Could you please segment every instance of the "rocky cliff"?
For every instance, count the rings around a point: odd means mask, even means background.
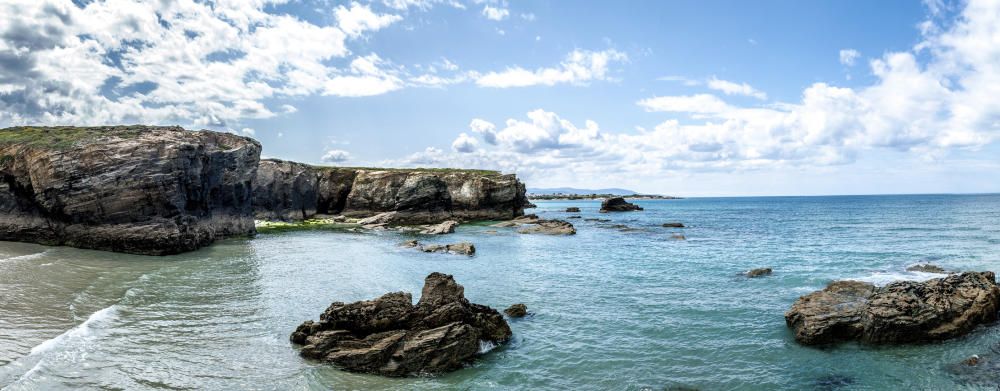
[[[293,220],[309,218],[316,214],[341,214],[351,217],[365,217],[385,212],[397,212],[395,223],[410,224],[438,222],[448,219],[470,220],[507,219],[522,215],[527,201],[524,185],[513,175],[503,175],[494,171],[434,169],[386,169],[319,167],[278,160],[267,159],[261,161],[254,187],[255,211],[257,218]]]
[[[193,250],[223,237],[253,233],[252,183],[255,179],[261,146],[254,140],[230,134],[207,131],[187,131],[178,127],[119,126],[115,127],[23,127],[0,129],[0,240],[22,241],[142,254],[159,255]]]

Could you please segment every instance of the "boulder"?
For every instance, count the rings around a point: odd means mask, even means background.
[[[525,304],[519,303],[511,306],[504,310],[505,314],[512,318],[521,318],[527,315],[527,308]]]
[[[451,244],[438,244],[422,245],[416,240],[409,240],[400,244],[402,247],[415,248],[421,251],[429,253],[445,253],[465,255],[471,256],[475,254],[476,250],[474,244],[467,242],[463,242]]]
[[[949,274],[949,272],[939,266],[927,263],[928,264],[920,264],[912,265],[906,268],[907,271],[921,272],[928,273],[945,274]]]
[[[261,145],[254,140],[232,134],[209,131],[189,131],[179,127],[129,125],[94,127],[21,127],[0,129],[0,240],[29,242],[150,255],[174,254],[194,250],[226,237],[251,235],[255,232],[252,185],[256,177]]]
[[[566,208],[565,212],[574,213],[578,213],[581,211],[580,208],[576,207],[570,207]]]
[[[668,228],[685,228],[685,224],[678,222],[670,222],[662,224],[663,227]]]
[[[614,197],[603,200],[600,210],[601,213],[614,212],[638,211],[644,210],[640,206],[631,203],[620,197]]]
[[[428,226],[423,230],[419,233],[426,234],[431,234],[438,235],[442,234],[455,233],[455,227],[459,225],[459,223],[452,220],[448,220],[436,225]]]
[[[745,273],[748,278],[753,278],[771,275],[773,270],[770,268],[756,268],[750,270]]]
[[[575,228],[571,223],[560,220],[537,220],[534,223],[518,229],[517,233],[528,234],[566,235],[572,235],[576,234]]]
[[[899,281],[877,288],[870,284],[853,281],[838,281],[821,290],[799,298],[785,315],[787,325],[793,330],[797,341],[809,345],[822,344],[846,340],[856,340],[873,344],[891,344],[936,341],[966,334],[979,324],[996,321],[1000,305],[1000,292],[992,272],[967,272],[922,282]]]
[[[414,307],[410,293],[401,292],[389,293],[376,299],[347,304],[337,301],[321,314],[318,322],[305,321],[290,336],[291,343],[302,345],[300,353],[303,357],[328,362],[348,371],[396,377],[443,373],[460,369],[471,361],[479,354],[481,342],[504,344],[510,339],[511,330],[499,312],[486,306],[470,303],[464,296],[464,287],[456,283],[451,275],[432,273],[426,278],[420,301]]]

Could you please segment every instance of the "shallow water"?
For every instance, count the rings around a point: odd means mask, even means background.
[[[662,389],[673,386],[719,389],[996,389],[988,380],[973,385],[949,373],[948,366],[971,355],[988,352],[1000,342],[1000,326],[981,327],[967,337],[936,344],[878,348],[851,344],[822,349],[797,346],[784,324],[783,313],[798,296],[823,287],[833,279],[851,278],[881,283],[901,278],[924,279],[934,275],[904,272],[905,266],[926,260],[953,270],[1000,270],[1000,196],[914,196],[735,198],[639,201],[645,212],[597,214],[597,201],[541,202],[535,212],[546,218],[610,218],[608,223],[571,219],[580,233],[571,237],[520,235],[510,229],[465,225],[455,234],[423,239],[428,242],[473,241],[479,251],[475,257],[421,253],[396,245],[413,234],[309,231],[262,234],[251,240],[229,240],[193,253],[164,257],[148,257],[0,241],[0,385],[12,390],[105,389],[596,389]],[[303,320],[316,318],[330,302],[369,299],[390,291],[420,292],[423,277],[434,270],[454,274],[471,301],[501,308],[523,301],[534,315],[511,323],[515,340],[485,355],[467,369],[434,378],[392,379],[347,373],[298,357],[287,336]],[[750,280],[736,274],[762,265],[775,268],[774,276]],[[683,221],[689,229],[661,228],[668,221]],[[620,223],[639,229],[628,233],[607,226]],[[582,213],[562,213],[567,206],[580,206]],[[688,240],[671,240],[671,233],[683,233]]]

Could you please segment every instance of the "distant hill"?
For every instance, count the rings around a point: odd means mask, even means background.
[[[565,187],[563,188],[527,188],[527,194],[541,195],[564,194],[579,194],[583,195],[590,194],[601,194],[626,195],[639,194],[636,191],[618,188],[594,189],[582,189]]]

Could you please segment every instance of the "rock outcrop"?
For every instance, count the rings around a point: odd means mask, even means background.
[[[526,234],[536,234],[559,235],[572,235],[576,234],[576,229],[571,223],[561,220],[547,220],[539,219],[530,224],[518,229],[517,233]]]
[[[504,310],[505,314],[512,318],[524,318],[527,314],[527,306],[522,303],[517,303],[519,304],[514,304]]]
[[[486,306],[470,303],[464,296],[464,288],[449,275],[433,272],[426,278],[420,301],[414,307],[410,293],[400,292],[390,293],[376,299],[347,304],[335,301],[321,316],[318,322],[306,321],[291,334],[291,342],[303,346],[299,352],[303,357],[320,360],[334,364],[345,370],[396,377],[440,373],[460,369],[479,354],[481,341],[496,344],[508,342],[512,332],[500,312]]]
[[[492,220],[509,219],[522,215],[524,209],[529,203],[525,195],[525,186],[513,175],[503,175],[492,171],[433,169],[371,169],[311,166],[297,163],[269,159],[262,161],[255,191],[257,216],[299,220],[309,218],[314,214],[342,214],[349,217],[362,218],[394,211],[386,225],[408,225],[437,223],[447,220]],[[288,189],[295,189],[302,199],[296,199],[289,195]]]
[[[415,248],[420,251],[430,253],[445,253],[472,256],[476,253],[476,248],[471,242],[462,242],[450,244],[435,244],[425,245],[421,244],[416,240],[410,240],[400,244],[404,247]]]
[[[923,282],[899,281],[877,288],[870,284],[854,281],[838,281],[821,290],[799,298],[785,315],[787,325],[793,330],[797,341],[809,345],[823,344],[847,340],[855,340],[875,344],[923,342],[947,339],[965,334],[978,325],[995,321],[1000,307],[1000,292],[992,272],[965,272]]]
[[[455,233],[455,228],[459,225],[458,222],[452,220],[448,220],[439,224],[433,225],[428,226],[419,233],[426,234],[440,235],[442,234]]]
[[[927,263],[925,264],[920,264],[912,265],[906,268],[907,271],[911,271],[928,273],[943,274],[948,274],[949,272],[939,266]]]
[[[748,271],[744,274],[749,278],[755,278],[760,277],[767,276],[772,274],[772,268],[756,268]]]
[[[256,176],[261,145],[254,140],[226,133],[207,131],[188,131],[178,127],[137,126],[103,127],[23,127],[0,129],[0,240],[21,241],[150,255],[170,254],[193,250],[224,237],[253,234],[252,184]]]
[[[662,227],[669,228],[685,228],[685,224],[678,222],[670,222],[662,224]]]
[[[567,208],[566,208],[565,212],[572,213],[578,213],[581,211],[579,207],[569,207]]]
[[[644,210],[640,206],[630,203],[621,197],[614,197],[603,200],[601,206],[600,211],[601,213],[614,212],[639,211]]]

